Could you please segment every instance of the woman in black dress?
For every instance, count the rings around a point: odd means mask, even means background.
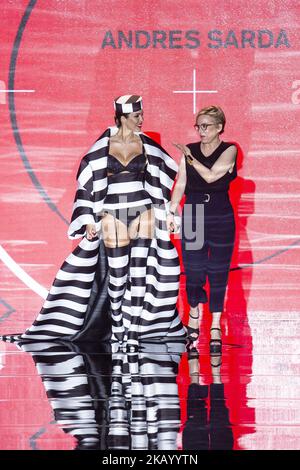
[[[210,288],[210,296],[209,305],[212,316],[210,348],[210,352],[220,352],[222,343],[220,322],[223,309],[226,289],[235,236],[235,224],[233,211],[228,194],[230,182],[237,176],[236,165],[237,148],[234,144],[222,141],[220,137],[224,130],[226,120],[224,113],[220,107],[210,106],[200,110],[196,116],[195,130],[200,134],[200,141],[186,145],[175,144],[183,153],[167,219],[167,225],[170,232],[177,229],[174,215],[177,207],[184,193],[186,197],[182,218],[182,251],[186,277],[187,296],[190,307],[188,327],[188,336],[191,342],[196,341],[199,335],[199,321],[200,313],[199,304],[207,303],[207,294],[204,288],[207,277]]]

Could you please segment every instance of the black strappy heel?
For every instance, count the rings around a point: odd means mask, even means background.
[[[191,342],[193,342],[197,340],[199,336],[199,325],[198,328],[194,328],[194,327],[187,326],[187,339]],[[189,312],[189,317],[193,319],[199,319],[199,310],[198,312],[198,316],[196,317],[192,316]]]
[[[219,362],[216,364],[210,363],[212,368],[216,368],[221,366],[222,364],[222,360],[221,358],[220,362]],[[217,355],[214,357],[219,357]]]
[[[209,344],[210,346],[210,354],[213,354],[220,355],[222,351],[222,340],[220,339],[211,339]],[[211,328],[210,331],[217,330],[221,332],[221,329],[219,328]]]
[[[200,359],[199,358],[199,353],[196,347],[192,346],[194,347],[189,348],[187,351],[187,356],[188,360]],[[199,376],[199,373],[198,374]]]

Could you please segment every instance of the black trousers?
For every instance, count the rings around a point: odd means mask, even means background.
[[[183,210],[181,239],[182,243],[182,254],[186,277],[186,288],[189,305],[194,308],[200,303],[206,303],[208,299],[204,286],[208,277],[210,289],[209,307],[211,312],[222,312],[224,305],[224,301],[235,236],[235,221],[232,206],[227,192],[217,192],[208,194],[200,193],[193,193],[187,196]]]

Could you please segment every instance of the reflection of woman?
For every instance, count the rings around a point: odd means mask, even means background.
[[[187,295],[190,308],[188,328],[189,340],[194,341],[199,337],[199,313],[198,304],[203,304],[207,302],[207,296],[204,286],[208,277],[210,289],[210,300],[209,304],[212,315],[211,336],[210,348],[212,352],[219,352],[221,348],[221,334],[220,323],[235,235],[235,225],[233,212],[228,193],[230,183],[236,176],[236,156],[237,150],[235,145],[220,140],[220,134],[224,132],[225,116],[220,107],[211,106],[201,110],[196,117],[195,129],[199,132],[201,140],[186,146],[179,144],[175,145],[185,153],[181,160],[177,182],[173,192],[167,223],[169,230],[175,227],[174,213],[184,193],[186,197],[183,213],[182,242],[183,261],[185,266]]]
[[[211,354],[212,382],[209,386],[199,382],[202,378],[199,372],[199,354],[196,348],[192,348],[188,354],[188,360],[191,383],[188,388],[187,405],[187,419],[183,429],[182,439],[183,449],[188,450],[228,450],[233,449],[234,443],[232,428],[229,417],[229,411],[226,405],[226,401],[224,391],[224,385],[221,381],[220,366],[221,368],[221,354]]]
[[[159,336],[175,337],[185,335],[175,307],[178,293],[179,265],[177,253],[170,240],[166,226],[166,212],[170,197],[170,191],[176,175],[177,166],[170,156],[149,137],[141,133],[143,114],[141,96],[125,95],[115,100],[115,119],[117,127],[107,129],[95,143],[81,162],[77,177],[78,184],[71,224],[68,233],[71,239],[84,237],[74,252],[68,257],[58,273],[42,310],[32,326],[22,335],[22,339],[44,340],[58,338],[77,340],[98,340],[107,335],[108,318],[106,312],[109,307],[112,321],[112,339],[137,345],[137,339]],[[108,275],[104,276],[107,266],[102,255],[108,262]]]

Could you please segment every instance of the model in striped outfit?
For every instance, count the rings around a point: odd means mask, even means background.
[[[180,269],[177,252],[170,240],[166,224],[166,217],[170,200],[170,193],[177,171],[177,165],[161,146],[141,132],[143,114],[141,97],[136,95],[125,95],[115,100],[115,115],[116,127],[109,128],[101,135],[81,162],[77,177],[78,187],[75,199],[72,218],[68,233],[70,239],[83,238],[72,254],[66,259],[58,273],[43,307],[35,322],[20,338],[31,340],[46,340],[60,338],[74,341],[111,339],[135,348],[140,339],[163,337],[173,338],[184,337],[185,333],[176,309]],[[18,335],[2,337],[10,340],[19,339]],[[112,337],[110,323],[112,319]]]

